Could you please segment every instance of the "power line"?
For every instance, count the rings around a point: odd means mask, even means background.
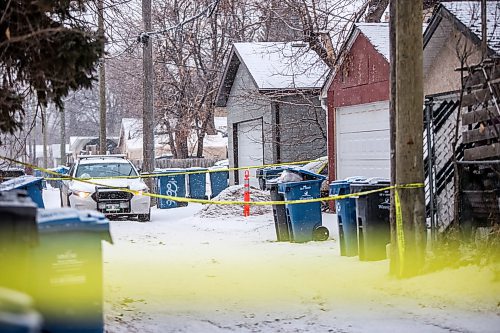
[[[139,35],[137,39],[139,42],[146,43],[150,37],[158,35],[162,35],[174,30],[180,29],[185,25],[205,15],[209,19],[219,4],[220,0],[216,0],[206,7],[200,12],[192,17],[188,18],[181,22],[165,29],[154,31],[147,32],[143,32]]]

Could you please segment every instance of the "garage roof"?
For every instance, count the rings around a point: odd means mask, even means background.
[[[240,64],[243,64],[248,70],[255,84],[259,91],[288,90],[320,89],[326,77],[328,67],[308,45],[302,42],[260,42],[256,43],[235,43],[225,69],[224,75],[220,85],[216,105],[224,107],[228,97],[237,72]]]
[[[356,23],[355,25],[358,30],[366,37],[378,52],[389,62],[390,58],[389,35],[389,23]]]

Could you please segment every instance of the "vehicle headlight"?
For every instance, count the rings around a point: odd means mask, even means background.
[[[148,192],[148,188],[147,187],[143,187],[145,188],[142,188],[138,190],[136,195],[141,196],[146,192]]]
[[[148,188],[146,187],[144,188],[143,188],[137,191],[137,195],[143,195],[145,191],[146,193],[148,190]]]
[[[73,190],[72,193],[83,199],[87,198],[93,193],[82,191]]]

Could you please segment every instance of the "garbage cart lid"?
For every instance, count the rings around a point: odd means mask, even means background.
[[[37,206],[28,195],[27,191],[23,190],[13,190],[9,191],[4,191],[0,192],[0,207],[5,206],[14,207],[12,206],[28,207],[32,207],[36,208]]]
[[[187,169],[177,168],[164,168],[162,169],[156,169],[152,172],[157,173],[170,173],[185,172],[186,170]]]
[[[84,210],[80,211],[68,208],[63,208],[61,209],[39,209],[37,216],[38,227],[40,231],[67,231],[71,230],[90,231],[100,232],[105,231],[109,231],[109,221],[103,214],[93,211]]]
[[[318,180],[325,180],[326,178],[326,176],[315,173],[308,170],[303,169],[299,167],[298,167],[288,166],[290,167],[285,167],[282,169],[298,173],[302,175],[305,175],[313,177]]]
[[[372,185],[383,185],[390,184],[390,179],[385,178],[381,177],[372,177],[367,179],[367,182]]]
[[[43,179],[43,177],[37,177],[29,175],[26,175],[11,179],[0,184],[0,191],[8,191],[29,185],[37,182],[41,182]]]

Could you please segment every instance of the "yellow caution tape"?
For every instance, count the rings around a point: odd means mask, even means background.
[[[143,174],[136,176],[124,176],[102,177],[94,177],[91,179],[125,179],[148,178],[155,178],[161,176],[173,176],[180,175],[201,174],[210,173],[225,172],[249,169],[254,169],[272,167],[294,165],[301,165],[313,162],[317,162],[321,160],[316,159],[314,160],[310,160],[291,162],[287,162],[281,163],[239,167],[229,168],[211,169],[194,171],[176,172],[163,172]],[[53,181],[60,180],[70,180],[71,178],[64,174],[60,174],[50,170],[45,169],[35,166],[27,164],[23,164],[31,167],[35,170],[39,170],[47,173],[57,175],[61,177],[51,177],[48,179]],[[319,169],[320,173],[328,163],[324,162]],[[0,155],[0,159],[4,159],[12,161],[17,163],[18,162],[5,157],[1,156]]]
[[[71,180],[85,183],[97,186],[118,190],[136,195],[148,196],[154,198],[163,199],[180,202],[188,202],[204,204],[231,205],[264,205],[301,204],[337,200],[349,198],[353,198],[398,188],[415,188],[424,187],[423,183],[389,186],[381,188],[362,192],[311,199],[297,200],[275,201],[246,202],[244,201],[223,201],[177,197],[153,193],[146,193],[121,187],[98,183],[92,180],[98,178],[86,179],[82,178],[66,177],[65,180]],[[0,159],[6,160],[47,173],[60,176],[60,174],[54,171],[32,165],[31,164],[0,156]],[[57,178],[47,178],[50,180],[54,180]]]
[[[397,243],[399,255],[399,260],[400,276],[402,275],[404,267],[405,259],[405,244],[404,235],[403,222],[401,206],[398,189],[396,187],[394,198],[395,198],[394,202],[395,206],[396,222],[396,227]]]

